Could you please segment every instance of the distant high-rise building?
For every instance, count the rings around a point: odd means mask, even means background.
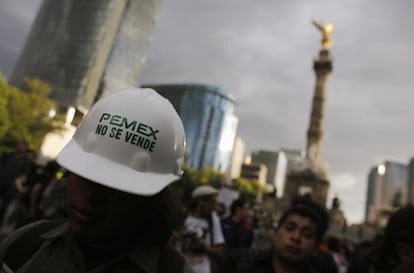
[[[61,105],[78,107],[88,109],[95,100],[99,87],[101,95],[108,89],[124,87],[137,83],[146,54],[146,50],[149,43],[157,16],[160,0],[119,0],[115,1],[107,0],[44,0],[40,9],[17,65],[11,78],[11,83],[20,86],[25,77],[36,77],[48,83],[52,89],[51,98]]]
[[[286,155],[287,161],[287,167],[285,177],[285,182],[283,186],[283,191],[282,196],[286,190],[285,190],[288,186],[289,181],[286,177],[292,172],[294,172],[297,167],[297,163],[303,161],[305,156],[305,152],[303,150],[297,149],[289,149],[283,148],[279,150],[284,153]]]
[[[276,190],[277,196],[280,197],[283,195],[284,187],[286,176],[288,161],[287,157],[284,152],[278,151],[271,151],[260,150],[252,152],[251,157],[253,164],[262,164],[266,166],[267,170],[266,183],[273,186]]]
[[[238,125],[238,118],[234,115],[234,111],[236,104],[235,99],[229,94],[216,86],[196,84],[167,84],[165,85],[145,85],[144,87],[152,88],[169,100],[173,105],[182,119],[186,134],[187,144],[185,154],[185,164],[190,167],[196,169],[200,169],[206,166],[210,166],[227,173],[229,167]]]
[[[233,149],[229,171],[229,177],[230,179],[234,179],[240,177],[242,165],[244,160],[245,148],[245,144],[243,140],[239,137],[237,136],[235,140]]]
[[[382,185],[383,165],[372,167],[368,175],[368,184],[366,196],[366,200],[365,219],[367,222],[369,219],[370,211],[375,207],[377,207],[381,202],[381,192]]]
[[[390,205],[394,207],[400,207],[408,203],[408,183],[407,179],[408,171],[407,165],[395,162],[390,161],[386,161],[384,164],[385,168],[384,173],[384,181],[382,191],[382,202]]]
[[[256,180],[258,181],[260,185],[264,185],[266,182],[267,172],[267,168],[264,164],[258,163],[250,163],[248,164],[246,163],[242,165],[241,173],[241,177],[244,178],[251,180]],[[257,198],[256,198],[259,202],[263,201],[263,193],[260,189],[257,194]]]
[[[110,54],[101,79],[98,94],[98,98],[105,95],[109,92],[122,88],[138,84],[146,58],[146,53],[151,39],[157,16],[161,0],[129,0],[125,8]]]
[[[267,167],[263,164],[258,163],[254,163],[246,164],[246,163],[242,165],[241,176],[243,178],[249,179],[252,180],[258,180],[260,184],[266,184],[267,170],[268,172]]]
[[[302,150],[298,149],[289,149],[283,148],[279,150],[282,151],[286,156],[288,160],[289,161],[293,161],[298,160],[303,157],[304,157],[305,153]]]
[[[390,161],[385,161],[385,162],[371,169],[368,176],[368,183],[366,205],[366,221],[382,225],[386,222],[386,219],[392,211],[407,204],[408,202],[408,170],[407,165]]]
[[[414,157],[409,161],[408,170],[408,202],[413,205],[414,205]]]
[[[251,160],[252,164],[262,164],[266,166],[267,168],[266,184],[270,185],[275,186],[276,172],[277,163],[279,155],[277,151],[271,151],[260,150],[256,151],[251,152]]]

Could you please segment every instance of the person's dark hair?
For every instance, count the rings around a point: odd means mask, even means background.
[[[191,199],[189,203],[188,208],[191,212],[192,211],[196,209],[200,202],[201,201],[205,201],[209,199],[210,199],[216,195],[213,194],[209,194],[211,195],[205,195],[194,198],[195,197],[191,197]]]
[[[318,241],[321,241],[323,237],[329,226],[329,216],[325,208],[319,204],[309,198],[301,197],[296,199],[292,202],[290,207],[284,212],[279,220],[278,225],[280,227],[290,215],[297,215],[311,219],[315,223],[317,227],[317,232],[316,236]]]
[[[373,263],[377,272],[392,272],[401,262],[396,251],[397,244],[401,242],[414,248],[414,206],[409,205],[400,209],[393,213],[389,218],[383,233],[379,238],[380,238],[375,245],[372,256]]]
[[[24,141],[20,141],[16,143],[15,146],[16,147],[15,150],[16,153],[26,153],[24,152],[28,151],[29,147],[28,143]]]
[[[334,237],[331,236],[327,238],[326,243],[328,247],[328,249],[332,251],[339,252],[341,247],[341,245],[340,240]]]
[[[61,168],[59,164],[54,160],[50,160],[50,162],[49,160],[44,168],[45,172],[50,173],[48,174],[53,174],[55,173]]]
[[[364,240],[360,242],[355,246],[358,248],[372,248],[374,246],[374,242],[369,240]]]
[[[390,217],[385,228],[384,233],[385,244],[391,249],[394,250],[397,243],[402,242],[409,245],[414,248],[414,207],[410,205],[395,211]]]
[[[216,211],[217,213],[220,217],[226,214],[227,209],[225,204],[220,202],[218,202],[217,205],[217,209]]]
[[[185,209],[173,191],[168,186],[156,195],[144,198],[148,209],[143,219],[145,227],[145,237],[154,240],[154,239],[165,243],[169,238],[173,230],[179,229],[183,226],[185,217]]]
[[[237,199],[233,201],[231,205],[230,210],[231,215],[234,215],[236,212],[238,208],[243,208],[245,206],[246,202],[246,200],[241,199]]]

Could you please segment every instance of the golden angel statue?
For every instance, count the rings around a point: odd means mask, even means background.
[[[332,43],[332,41],[330,37],[330,35],[334,28],[335,27],[334,24],[329,24],[323,25],[315,21],[312,21],[312,22],[318,29],[322,34],[322,45],[324,49],[329,49]]]

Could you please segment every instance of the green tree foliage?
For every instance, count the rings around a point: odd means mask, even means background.
[[[222,173],[218,170],[211,167],[205,167],[200,170],[200,171],[196,172],[195,176],[195,180],[200,184],[207,184],[212,186],[216,188],[220,188],[224,183],[225,181],[225,177],[223,173]]]
[[[177,193],[184,203],[188,205],[191,199],[191,193],[195,187],[202,185],[209,185],[219,189],[224,186],[236,190],[240,193],[240,197],[253,202],[256,198],[257,193],[260,189],[264,194],[266,191],[265,187],[260,185],[259,181],[240,178],[233,180],[231,186],[225,185],[225,175],[218,170],[211,167],[205,167],[198,171],[184,166],[184,173],[180,180],[176,183],[172,184],[171,188]]]
[[[240,194],[240,198],[247,199],[245,200],[254,201],[256,198],[257,194],[259,190],[263,193],[267,193],[267,189],[263,184],[262,186],[258,180],[254,180],[242,178],[237,178],[232,181],[232,183],[231,188],[238,191]]]
[[[54,118],[49,117],[49,111],[55,108],[55,103],[47,97],[50,92],[50,87],[45,83],[38,79],[26,79],[22,90],[18,88],[8,85],[3,78],[0,82],[0,105],[5,105],[6,113],[0,112],[1,117],[5,117],[5,126],[0,129],[0,152],[8,152],[14,149],[17,142],[25,142],[34,150],[38,150],[46,134],[53,131],[57,131],[63,128],[63,117],[59,116]]]
[[[225,178],[224,174],[219,171],[215,169],[210,167],[206,167],[198,171],[187,167],[183,167],[184,173],[180,180],[173,184],[171,187],[182,200],[184,204],[188,205],[191,199],[191,193],[196,186],[205,185],[210,185],[218,189],[221,187],[224,182]]]
[[[1,74],[0,77],[0,140],[5,133],[6,133],[10,126],[10,118],[9,113],[7,107],[7,84],[5,79]]]

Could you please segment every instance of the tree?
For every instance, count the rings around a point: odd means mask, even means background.
[[[191,193],[197,186],[204,185],[209,185],[219,189],[224,186],[229,186],[225,184],[225,175],[218,170],[211,167],[205,167],[200,170],[195,170],[184,166],[184,173],[180,180],[173,184],[171,187],[181,199],[185,205],[188,205],[191,199]],[[261,185],[258,180],[254,180],[242,178],[238,178],[232,181],[231,189],[236,190],[240,193],[240,197],[251,202],[255,202],[258,191],[260,190],[265,194],[268,190],[265,186]]]
[[[6,133],[10,126],[10,118],[9,113],[7,107],[7,84],[5,79],[1,74],[0,77],[0,140],[5,133]]]
[[[231,188],[238,191],[240,194],[240,198],[254,202],[256,199],[258,192],[260,191],[263,193],[267,193],[268,189],[265,185],[261,185],[259,181],[255,179],[237,178],[232,181],[232,183]]]
[[[201,170],[195,173],[195,180],[197,184],[202,185],[208,184],[216,188],[220,188],[224,183],[225,179],[225,175],[223,173],[216,169],[212,167],[203,167]]]
[[[61,115],[54,117],[49,116],[50,111],[55,108],[55,103],[47,97],[51,90],[47,84],[38,79],[26,79],[22,90],[16,87],[10,86],[5,82],[4,77],[0,81],[0,107],[2,104],[8,113],[0,112],[0,116],[5,118],[3,128],[3,118],[0,131],[0,152],[8,152],[12,151],[18,142],[26,142],[28,146],[36,151],[38,150],[46,134],[53,131],[57,131],[64,128],[64,120]]]

